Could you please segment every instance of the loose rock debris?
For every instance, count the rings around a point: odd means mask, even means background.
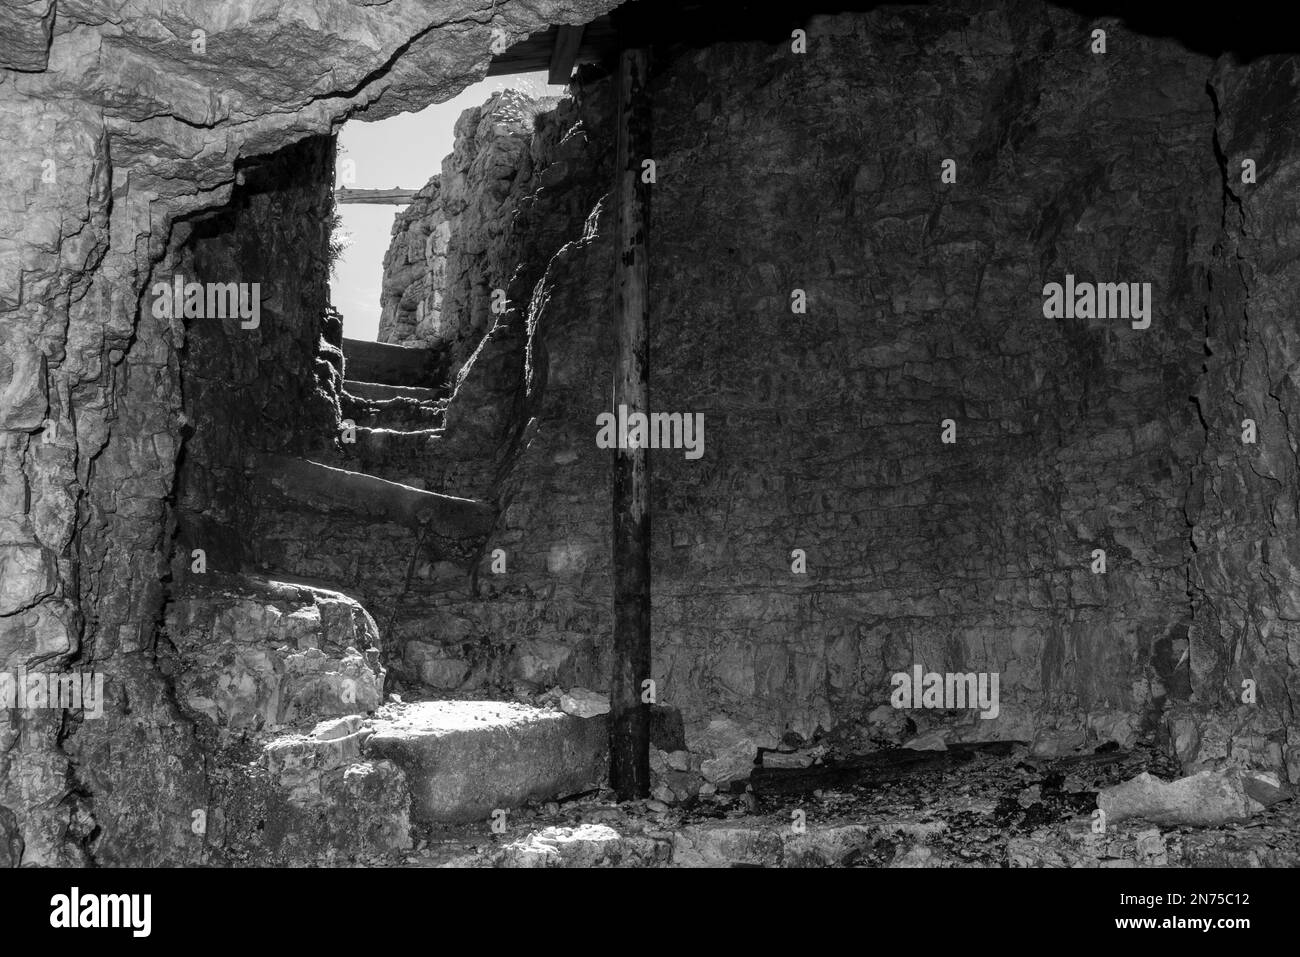
[[[1155,815],[1161,812],[1152,794],[1202,788],[1216,775],[1227,781],[1255,778],[1236,769],[1208,773],[1193,785],[1181,784],[1177,763],[1155,750],[1109,750],[1049,759],[1034,758],[1026,744],[959,745],[944,752],[895,749],[804,767],[758,768],[744,791],[719,792],[675,808],[654,800],[617,805],[608,792],[507,811],[503,832],[491,833],[490,822],[456,829],[429,829],[402,862],[409,866],[462,867],[1056,867],[1300,866],[1300,808],[1276,791],[1268,807],[1258,800],[1246,820],[1203,826],[1179,822],[1155,823],[1119,812],[1134,794],[1145,794]],[[1110,794],[1111,820],[1097,814],[1099,795]]]

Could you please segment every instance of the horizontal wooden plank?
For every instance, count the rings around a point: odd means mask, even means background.
[[[419,190],[397,188],[385,189],[346,188],[336,189],[335,196],[336,203],[353,204],[395,204],[399,205],[410,204],[417,194]]]

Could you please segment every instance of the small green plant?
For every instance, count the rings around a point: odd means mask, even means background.
[[[353,237],[343,227],[343,218],[336,208],[327,222],[329,233],[326,256],[326,262],[331,276],[336,275],[337,266],[345,251],[354,244]]]

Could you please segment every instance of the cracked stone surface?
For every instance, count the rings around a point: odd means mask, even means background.
[[[1300,646],[1296,338],[1300,84],[1291,57],[1217,58],[1107,20],[1113,50],[1101,63],[1080,42],[1092,20],[1040,0],[942,4],[813,17],[804,60],[751,38],[671,52],[655,82],[654,403],[706,415],[706,458],[659,455],[654,472],[654,681],[694,742],[723,721],[727,739],[700,751],[657,747],[658,811],[589,821],[537,816],[552,831],[516,852],[522,861],[864,862],[895,865],[1294,862],[1293,801],[1277,801],[1236,828],[1122,823],[1098,838],[1081,820],[1089,793],[1155,768],[1164,781],[1238,767],[1279,786],[1300,784]],[[319,664],[310,648],[249,658],[226,690],[209,687],[217,647],[256,646],[258,634],[223,628],[192,591],[194,634],[169,633],[168,601],[185,596],[201,548],[212,573],[275,575],[355,597],[377,625],[379,660],[346,643],[320,656],[432,695],[536,695],[554,686],[600,690],[609,671],[608,458],[593,447],[594,416],[607,408],[610,341],[609,81],[595,72],[537,123],[494,128],[493,107],[474,113],[428,204],[481,243],[447,251],[439,327],[448,381],[370,425],[363,456],[337,444],[343,413],[383,414],[342,397],[342,319],[330,309],[326,286],[333,133],[350,116],[385,117],[447,99],[486,72],[493,28],[512,39],[607,12],[614,0],[332,4],[326,14],[279,5],[93,4],[7,0],[0,16],[0,669],[91,667],[106,677],[105,718],[0,710],[0,864],[136,865],[354,857],[406,852],[416,783],[394,761],[331,764],[308,801],[259,763],[268,734],[304,735],[351,703],[318,694],[298,711],[272,704],[267,674]],[[259,456],[327,451],[500,509],[485,541],[422,540],[408,526],[288,510],[255,494]],[[949,778],[806,802],[817,848],[786,834],[791,807],[732,795],[763,752],[801,754],[830,741],[850,756],[913,741],[928,761],[951,761],[976,744],[1025,748]],[[887,709],[889,675],[911,667],[1001,673],[1000,717]],[[1044,320],[1039,289],[1065,276],[1152,282],[1158,296],[1150,330],[1108,320]],[[176,274],[268,283],[261,328],[158,315],[148,290]],[[1059,781],[1032,762],[1073,761],[1105,742],[1143,757],[1115,780]],[[398,231],[393,288],[406,282],[422,226]],[[507,289],[511,310],[481,315],[483,281]],[[246,605],[241,627],[294,630]],[[405,442],[374,431],[415,425],[430,433]],[[958,182],[939,183],[938,162],[958,158]],[[193,813],[211,815],[208,841],[194,839]],[[495,548],[508,554],[509,575],[491,573]],[[1105,576],[1088,569],[1095,548],[1109,557]],[[807,314],[789,311],[794,288],[807,293]],[[773,771],[822,774],[818,760]],[[392,335],[432,333],[404,318]],[[951,417],[958,443],[937,440]]]

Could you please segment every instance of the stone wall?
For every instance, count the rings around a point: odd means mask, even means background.
[[[0,496],[4,501],[4,607],[0,615],[0,667],[97,669],[107,675],[106,717],[94,722],[52,711],[0,715],[0,845],[21,848],[21,863],[159,863],[188,854],[192,808],[203,806],[203,763],[155,657],[173,529],[167,509],[185,428],[178,371],[184,326],[140,308],[153,272],[165,273],[172,228],[189,216],[228,204],[236,184],[236,164],[332,130],[359,109],[375,119],[448,99],[486,73],[496,29],[512,44],[551,22],[588,22],[614,5],[614,0],[501,1],[487,11],[475,3],[396,0],[381,7],[342,6],[321,20],[305,20],[292,10],[211,12],[207,6],[170,3],[120,11],[111,20],[76,7],[30,6],[0,40],[0,137],[6,145],[0,205]]]
[[[241,169],[241,180],[225,210],[199,217],[180,231],[177,271],[189,280],[207,283],[258,283],[262,306],[258,327],[245,329],[239,318],[188,319],[180,369],[188,434],[177,484],[180,531],[174,572],[179,578],[188,572],[192,548],[204,548],[211,568],[236,571],[249,560],[246,531],[252,523],[246,477],[256,453],[299,454],[310,447],[334,440],[338,436],[341,353],[322,338],[333,332],[328,296],[329,219],[333,208],[334,140],[326,136],[310,138]]]
[[[912,665],[1002,670],[1005,718],[966,729],[1015,736],[1089,719],[1101,736],[1128,714],[1157,729],[1162,712],[1186,761],[1234,753],[1294,760],[1294,563],[1293,213],[1295,79],[1292,58],[1211,59],[1110,22],[1107,54],[1088,54],[1089,20],[1043,3],[955,3],[809,21],[809,54],[755,42],[665,52],[656,84],[655,407],[706,413],[706,456],[655,455],[656,660],[662,700],[682,705],[693,722],[728,713],[765,735],[859,722],[886,698],[888,673]],[[206,21],[206,7],[175,2],[101,15],[37,2],[0,41],[0,442],[0,668],[94,668],[108,679],[104,719],[52,711],[0,712],[0,847],[11,864],[184,863],[201,859],[191,813],[209,805],[214,785],[192,719],[177,700],[160,631],[174,541],[176,473],[188,426],[181,370],[186,325],[144,308],[150,281],[181,269],[181,224],[232,202],[240,165],[332,130],[361,109],[374,119],[449,98],[487,71],[494,27],[516,41],[548,23],[591,21],[614,0],[428,4],[394,0],[307,23],[290,9]],[[446,636],[466,621],[502,649],[501,674],[534,684],[599,681],[608,627],[607,456],[594,449],[595,414],[608,405],[608,213],[590,201],[554,256],[520,258],[546,278],[499,321],[500,368],[523,362],[513,389],[481,352],[485,377],[518,402],[500,421],[516,469],[493,483],[506,513],[493,541],[511,556],[505,578],[480,568],[478,600],[447,608]],[[1040,288],[1070,272],[1085,279],[1153,282],[1158,306],[1151,326],[1042,319]],[[472,366],[447,426],[476,421]],[[1232,710],[1247,676],[1259,682],[1258,706]],[[1256,154],[1259,183],[1238,182],[1242,154]],[[808,575],[791,576],[789,550],[807,549]],[[939,419],[956,420],[958,444],[939,444]],[[1095,547],[1111,558],[1105,578],[1087,570]],[[808,291],[808,315],[788,312],[794,287]],[[1260,441],[1241,445],[1241,419],[1256,419]],[[939,162],[957,159],[957,183],[940,184]]]
[[[384,256],[381,295],[381,312],[378,341],[406,345],[424,345],[417,322],[423,315],[426,289],[432,270],[427,268],[426,249],[432,254],[429,244],[440,188],[440,175],[435,174],[418,192],[411,202],[394,216],[390,245]]]
[[[1187,520],[1192,525],[1189,582],[1193,620],[1190,632],[1191,683],[1198,708],[1179,713],[1171,723],[1176,748],[1189,769],[1225,756],[1245,756],[1265,765],[1285,762],[1291,782],[1300,780],[1300,731],[1295,720],[1300,678],[1294,666],[1300,651],[1297,601],[1300,559],[1296,512],[1300,473],[1295,432],[1300,402],[1295,364],[1300,347],[1295,322],[1300,273],[1295,254],[1300,240],[1296,194],[1300,90],[1292,57],[1264,57],[1243,67],[1225,59],[1216,65],[1209,88],[1216,110],[1215,151],[1222,172],[1222,225],[1210,260],[1209,295],[1204,314],[1204,373],[1197,382],[1194,399],[1206,440],[1187,490]],[[1246,420],[1254,421],[1256,442],[1245,441]],[[1256,684],[1255,702],[1242,701],[1249,696],[1246,681]],[[1243,168],[1247,159],[1254,162],[1253,177]]]
[[[765,738],[839,728],[870,738],[887,723],[891,673],[911,670],[1000,672],[1000,718],[912,713],[914,729],[938,720],[963,738],[1159,737],[1190,713],[1231,704],[1219,661],[1233,653],[1219,607],[1258,624],[1286,614],[1241,607],[1234,582],[1252,566],[1199,554],[1204,535],[1233,540],[1252,522],[1222,514],[1203,532],[1199,489],[1244,455],[1237,435],[1188,400],[1205,387],[1207,305],[1229,342],[1241,337],[1238,255],[1267,256],[1279,237],[1222,246],[1225,172],[1212,144],[1217,104],[1205,91],[1213,60],[1108,21],[1108,54],[1089,52],[1091,21],[1056,8],[1027,5],[1012,11],[901,8],[812,20],[807,57],[767,43],[724,43],[661,57],[655,87],[652,407],[705,413],[707,454],[695,462],[676,452],[654,452],[654,665],[662,696],[696,723],[727,714]],[[435,629],[462,641],[467,633],[508,649],[505,674],[534,685],[604,679],[609,618],[608,454],[595,449],[595,416],[609,404],[609,212],[594,205],[589,226],[552,259],[529,304],[528,433],[515,468],[501,487],[502,520],[489,546],[508,552],[507,575],[479,566],[479,601],[457,605]],[[1080,281],[1151,282],[1155,304],[1150,329],[1133,329],[1127,319],[1045,319],[1042,287],[1072,274]],[[1262,682],[1276,708],[1292,671],[1277,665]],[[1286,354],[1268,337],[1253,344],[1259,371]],[[1256,653],[1285,655],[1271,624]],[[807,292],[807,315],[791,313],[793,289]],[[807,552],[807,575],[791,572],[794,548]],[[941,183],[941,162],[956,159],[957,182]],[[955,421],[957,443],[940,442],[942,419]],[[1241,480],[1284,493],[1238,464]],[[1239,68],[1222,62],[1220,86],[1236,82]],[[1189,599],[1188,574],[1213,582]],[[1106,550],[1106,573],[1093,573],[1094,549]],[[1246,111],[1247,136],[1269,121]]]
[[[567,170],[553,153],[558,138],[569,131],[559,117],[534,121],[557,104],[555,97],[537,99],[509,88],[491,96],[482,106],[464,111],[454,127],[454,151],[442,161],[442,169],[420,191],[412,205],[395,217],[392,240],[385,258],[385,280],[381,300],[380,341],[428,346],[449,355],[451,375],[455,375],[501,313],[493,310],[493,290],[507,288],[521,266],[536,273],[550,255],[522,244],[536,244],[544,231],[535,217],[520,224],[521,200],[560,182]],[[533,134],[551,128],[552,136]],[[569,109],[560,115],[573,117]]]

